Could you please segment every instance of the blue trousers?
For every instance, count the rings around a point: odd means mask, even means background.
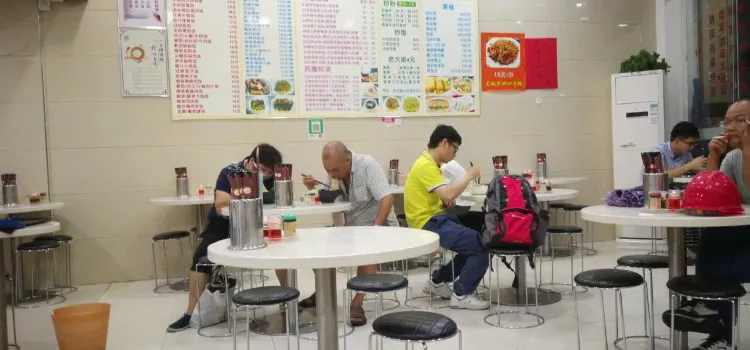
[[[423,229],[436,233],[440,238],[440,246],[456,253],[452,262],[453,266],[449,263],[434,271],[431,277],[434,283],[454,282],[453,289],[455,294],[460,296],[470,294],[474,292],[484,276],[489,265],[489,259],[484,249],[479,233],[460,224],[454,216],[444,215],[436,215],[429,220]],[[457,281],[453,279],[453,272],[455,268]]]
[[[696,267],[696,275],[710,277],[736,283],[750,283],[750,226],[740,226],[736,227],[721,227],[705,229],[701,237],[700,248],[697,258]],[[718,311],[724,325],[721,333],[713,336],[720,336],[731,344],[732,336],[732,312],[731,303],[723,301],[704,301],[707,306]]]

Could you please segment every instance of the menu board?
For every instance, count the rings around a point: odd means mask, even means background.
[[[170,0],[173,17],[170,23],[173,78],[173,119],[231,118],[289,118],[472,115],[479,115],[479,60],[477,0],[434,1],[428,0],[224,0],[210,4],[195,0]],[[201,11],[200,16],[184,17],[193,13],[174,12],[182,8]]]
[[[158,96],[163,97],[169,95],[169,84],[166,51],[166,29],[157,30],[128,28],[120,28],[119,32],[122,96]]]

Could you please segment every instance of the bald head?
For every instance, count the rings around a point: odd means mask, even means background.
[[[334,179],[348,179],[351,173],[351,152],[341,141],[332,141],[325,145],[322,152],[323,164],[330,177]]]
[[[352,154],[348,149],[342,142],[338,141],[331,141],[324,146],[322,153],[324,159],[333,157],[337,157],[346,158]]]
[[[747,115],[750,110],[750,99],[742,99],[733,103],[728,109],[726,113],[727,117],[732,116],[739,114]]]

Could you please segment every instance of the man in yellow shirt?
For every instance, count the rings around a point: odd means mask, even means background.
[[[437,233],[440,237],[440,246],[456,253],[452,267],[450,262],[433,273],[427,286],[423,290],[426,294],[437,295],[450,301],[450,307],[455,308],[481,310],[489,308],[490,303],[473,294],[485,274],[489,264],[489,260],[481,242],[480,233],[461,225],[455,216],[446,214],[445,208],[454,206],[456,200],[465,190],[472,180],[480,176],[480,169],[471,167],[461,179],[451,184],[447,184],[440,169],[441,165],[454,159],[462,141],[461,137],[453,127],[439,124],[430,137],[428,148],[415,162],[410,171],[405,184],[405,213],[409,227],[427,230]],[[452,291],[446,283],[455,282]],[[455,280],[453,274],[454,268],[456,273]]]

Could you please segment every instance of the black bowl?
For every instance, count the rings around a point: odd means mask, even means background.
[[[341,190],[319,190],[319,196],[321,203],[327,203],[325,204],[333,203],[339,196],[343,195],[343,191]]]
[[[275,192],[273,191],[267,191],[269,192],[265,192],[262,194],[263,204],[275,204]]]

